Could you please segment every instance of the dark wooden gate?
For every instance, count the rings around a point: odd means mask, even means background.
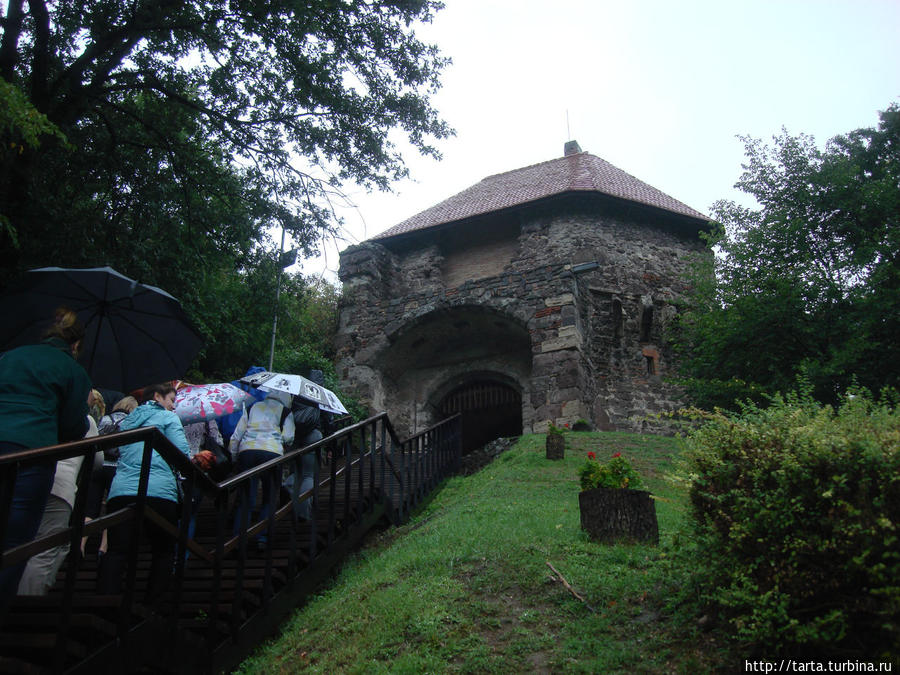
[[[6,524],[17,467],[31,462],[63,459],[138,440],[145,443],[141,494],[136,505],[82,524],[88,472],[82,470],[70,529],[2,552],[2,567],[6,567],[69,539],[71,551],[78,550],[82,536],[95,536],[114,523],[131,522],[140,541],[141,526],[147,519],[166,524],[144,501],[151,449],[157,451],[186,478],[182,517],[178,528],[167,526],[178,548],[171,587],[152,609],[140,602],[148,577],[149,551],[137,546],[129,560],[123,594],[106,596],[95,593],[96,559],[70,555],[52,591],[45,597],[18,597],[0,624],[0,673],[74,673],[129,672],[205,673],[229,671],[278,628],[283,619],[307,597],[378,522],[401,523],[412,508],[460,466],[460,418],[449,419],[405,441],[399,441],[385,413],[341,430],[328,438],[216,484],[199,471],[155,428],[142,429],[0,457],[0,523]],[[253,517],[233,536],[233,511],[247,481],[256,478],[273,481],[273,502],[268,519]],[[319,469],[313,489],[291,497],[279,489],[285,476],[305,453],[316,453]],[[203,493],[195,535],[187,537],[189,500],[195,492]],[[314,516],[306,522],[294,518],[293,499],[311,502]],[[247,544],[264,530],[269,535],[262,551]]]
[[[462,452],[467,453],[499,437],[518,436],[522,434],[522,425],[521,396],[514,388],[498,382],[481,380],[467,383],[450,392],[440,403],[441,414],[447,418],[457,414],[461,415],[462,433]]]

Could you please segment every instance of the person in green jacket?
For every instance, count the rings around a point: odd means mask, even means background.
[[[20,347],[4,353],[0,359],[0,455],[82,439],[88,429],[88,398],[92,383],[86,371],[75,359],[84,336],[84,327],[71,309],[62,307],[56,310],[53,323],[40,344]],[[55,462],[19,466],[1,549],[6,550],[35,539],[55,476]],[[0,617],[4,614],[15,593],[25,566],[24,562],[0,570]],[[15,465],[10,465],[1,471],[15,470]]]

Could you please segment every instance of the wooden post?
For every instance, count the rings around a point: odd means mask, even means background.
[[[620,541],[630,541],[654,544],[658,544],[659,538],[655,504],[649,492],[639,490],[604,488],[597,488],[579,492],[579,501],[582,529],[586,530],[592,539],[604,543],[614,543]]]
[[[548,433],[546,437],[546,458],[554,460],[564,458],[565,446],[565,439],[563,435],[559,433]]]

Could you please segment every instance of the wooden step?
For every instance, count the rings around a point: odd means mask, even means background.
[[[29,630],[49,627],[55,629],[60,626],[62,619],[59,613],[47,611],[39,612],[10,612],[7,616],[4,629],[4,633],[10,634],[24,632]],[[74,613],[69,616],[69,629],[74,632],[81,632],[85,631],[113,637],[116,633],[116,624],[96,614],[86,613]]]
[[[6,655],[15,656],[20,654],[24,656],[43,652],[47,652],[43,655],[51,654],[55,651],[57,639],[56,630],[48,633],[39,632],[21,633],[0,633],[0,649]],[[88,652],[87,648],[78,641],[70,638],[65,645],[67,657],[78,659],[84,658]]]
[[[41,675],[45,672],[43,668],[33,663],[23,660],[4,656],[0,656],[0,675]]]

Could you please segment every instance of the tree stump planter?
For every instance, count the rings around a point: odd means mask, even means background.
[[[658,544],[659,538],[655,504],[649,492],[640,490],[605,488],[601,487],[580,492],[579,499],[581,526],[593,540],[603,543],[634,542]]]
[[[563,435],[558,433],[548,433],[546,437],[546,458],[552,460],[563,459],[564,457],[565,445],[565,439]]]

